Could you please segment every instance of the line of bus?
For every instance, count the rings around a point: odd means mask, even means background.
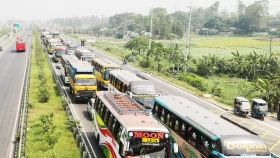
[[[114,63],[109,60],[102,58],[94,58],[92,62],[92,65],[95,69],[94,74],[96,77],[97,81],[97,85],[101,87],[106,89],[108,88],[109,76],[109,72],[112,70],[120,69],[120,66]]]
[[[113,91],[122,92],[126,93],[135,100],[147,109],[151,110],[154,103],[154,98],[158,96],[160,96],[159,95],[155,86],[151,81],[142,79],[138,76],[137,75],[125,70],[112,70],[111,72],[110,70],[108,89],[109,91]]]
[[[61,75],[63,79],[64,83],[65,84],[69,84],[68,73],[67,69],[68,65],[67,62],[71,60],[78,60],[78,58],[74,55],[62,55],[61,62],[62,67],[61,70]]]
[[[218,116],[217,115],[182,97],[175,96],[169,95],[171,96],[164,96],[156,97],[152,112],[155,118],[167,127],[171,133],[173,143],[177,143],[179,147],[179,151],[176,157],[179,158],[183,157],[190,158],[190,157],[195,158],[271,158],[272,155],[261,137],[256,134],[249,132],[234,125]]]
[[[140,105],[126,94],[124,93],[119,93],[112,91],[98,91],[95,99],[91,99],[88,105],[88,107],[92,113],[93,123],[93,130],[98,144],[107,158],[137,158],[141,157],[154,158],[171,158],[171,142],[168,129],[159,122]],[[178,148],[174,147],[175,153]]]

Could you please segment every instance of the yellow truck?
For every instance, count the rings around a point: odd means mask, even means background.
[[[49,54],[53,54],[55,51],[55,46],[57,45],[58,41],[58,39],[55,39],[51,38],[47,40],[47,51]]]
[[[85,61],[75,60],[70,60],[68,61],[67,62],[67,66],[68,78],[69,82],[70,92],[73,96],[74,100],[74,102],[77,102],[79,100],[83,100],[87,101],[92,98],[95,97],[97,90],[96,78],[94,75],[94,69],[91,65],[91,64]]]

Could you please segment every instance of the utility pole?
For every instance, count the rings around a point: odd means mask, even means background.
[[[126,29],[127,15],[127,11],[125,17],[124,27],[123,38],[125,42],[126,39]]]
[[[186,60],[187,58],[189,53],[190,47],[190,39],[191,25],[191,19],[192,11],[191,2],[189,8],[190,8],[189,13],[189,17],[188,30],[187,39],[186,54]]]
[[[103,30],[104,30],[103,26],[104,28],[103,23],[103,15],[101,15],[102,17],[102,31],[101,29],[102,33],[101,41],[103,42]]]
[[[272,37],[270,37],[270,55],[272,52]]]
[[[151,19],[150,23],[151,21],[150,25],[150,29],[149,42],[149,51],[151,49],[151,45],[152,35],[152,31],[153,17],[153,9],[152,7],[151,14]]]
[[[72,19],[72,34],[73,36],[74,25],[73,16]]]
[[[92,17],[92,37],[93,35],[93,26],[94,28],[93,23],[94,23],[93,20],[93,14]]]

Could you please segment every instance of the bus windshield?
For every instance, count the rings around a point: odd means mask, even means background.
[[[261,138],[255,135],[246,135],[242,136],[238,135],[232,135],[230,136],[223,136],[222,139],[222,145],[225,157],[226,156],[269,156],[270,154],[268,147],[266,145]]]
[[[130,91],[135,95],[156,95],[158,94],[156,89],[153,83],[149,81],[134,81],[132,82],[131,83],[131,88],[128,90]]]
[[[96,80],[94,79],[77,79],[76,81],[76,85],[79,86],[96,86]]]
[[[66,54],[66,50],[56,50],[55,56],[57,57],[61,57],[61,56]]]
[[[164,138],[137,138],[133,137],[135,138],[131,138],[129,145],[129,149],[127,154],[125,155],[128,156],[136,156],[151,157],[160,158],[164,158],[167,156],[168,144],[168,139]]]
[[[133,97],[133,99],[137,101],[139,103],[146,109],[152,109],[152,107],[154,103],[154,98],[140,97]]]

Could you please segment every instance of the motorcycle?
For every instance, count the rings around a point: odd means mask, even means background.
[[[280,103],[279,101],[278,106],[277,119],[280,120]]]

